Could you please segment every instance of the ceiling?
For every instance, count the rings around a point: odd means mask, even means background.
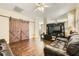
[[[20,12],[28,17],[33,17],[37,18],[35,17],[42,18],[44,16],[45,16],[50,19],[54,19],[60,16],[74,8],[75,8],[76,4],[72,3],[45,3],[50,7],[46,8],[45,7],[44,13],[43,13],[39,11],[35,11],[36,5],[33,3],[0,3],[0,8],[6,9],[9,10],[14,10],[14,9],[16,6],[22,9],[24,10],[22,12]]]

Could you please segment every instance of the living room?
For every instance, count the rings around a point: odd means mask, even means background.
[[[72,52],[71,54],[68,54],[66,50],[67,50],[68,44],[68,38],[70,35],[71,30],[73,33],[73,31],[79,33],[79,25],[78,27],[79,22],[78,18],[79,14],[79,4],[77,3],[3,3],[1,4],[0,2],[0,32],[1,46],[0,44],[1,48],[0,49],[2,49],[4,47],[2,44],[3,41],[7,43],[6,44],[8,48],[9,52],[5,53],[7,51],[3,51],[5,50],[5,48],[2,50],[1,51],[0,54],[2,55],[21,56],[63,56],[61,55],[66,56],[71,56]],[[77,55],[78,54],[74,54],[73,56]]]

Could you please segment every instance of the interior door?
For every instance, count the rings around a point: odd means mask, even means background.
[[[22,24],[21,29],[21,34],[20,32],[21,40],[26,40],[27,39],[28,41],[29,37],[29,22],[23,21],[20,23]]]
[[[19,21],[17,20],[19,19],[12,18],[8,21],[10,21],[9,24],[9,34],[10,40],[9,41],[10,43],[19,41],[20,39],[20,28],[21,26]]]
[[[10,36],[9,42],[11,43],[16,42],[22,40],[29,39],[29,22],[20,20],[19,19],[11,18],[10,17],[9,24],[9,38]]]

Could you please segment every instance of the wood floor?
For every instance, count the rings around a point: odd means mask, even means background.
[[[35,56],[40,54],[38,53],[42,51],[38,50],[38,48],[33,44],[26,40],[23,40],[18,42],[12,43],[9,44],[12,51],[15,56]]]

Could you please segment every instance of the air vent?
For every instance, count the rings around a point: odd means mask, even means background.
[[[18,12],[22,12],[24,10],[21,8],[16,6],[15,8],[14,6],[14,11]]]

